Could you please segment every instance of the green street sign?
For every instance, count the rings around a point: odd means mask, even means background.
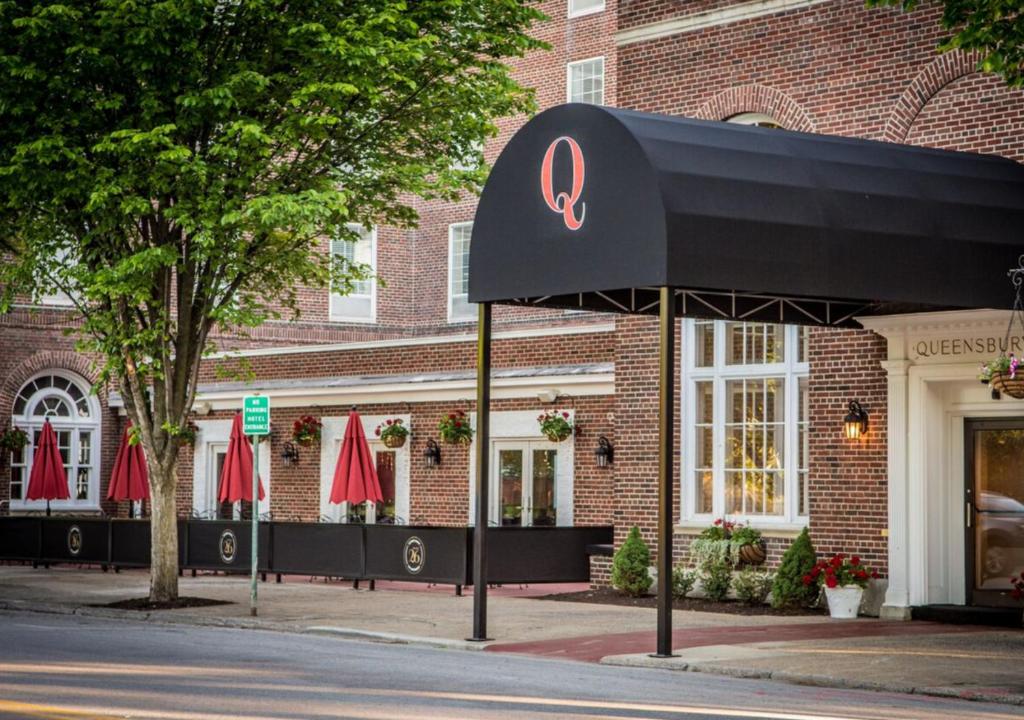
[[[265,435],[270,433],[270,406],[269,397],[265,396],[253,395],[255,396],[245,396],[243,400],[243,433],[247,435]]]

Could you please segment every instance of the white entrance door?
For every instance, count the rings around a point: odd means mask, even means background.
[[[545,441],[497,441],[493,443],[491,502],[491,524],[503,526],[553,526],[557,524],[558,501],[556,476],[557,470],[557,444]]]

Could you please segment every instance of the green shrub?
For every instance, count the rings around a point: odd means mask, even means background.
[[[690,545],[690,553],[697,568],[703,568],[710,564],[723,562],[733,564],[734,560],[733,555],[732,544],[729,539],[713,539],[698,537],[693,540]]]
[[[752,568],[748,568],[741,571],[733,578],[733,589],[738,599],[750,605],[758,605],[764,602],[772,588],[772,577],[769,573],[756,570]]]
[[[626,539],[614,555],[612,566],[612,582],[613,586],[632,596],[637,597],[646,593],[650,587],[653,581],[649,574],[650,558],[649,548],[642,538],[638,528],[634,526],[630,531]]]
[[[691,592],[695,584],[696,578],[696,572],[685,568],[681,566],[676,566],[672,572],[672,594],[674,599],[681,599]]]
[[[804,529],[784,554],[772,585],[772,605],[777,608],[807,606],[813,604],[818,594],[818,587],[813,584],[808,585],[803,582],[803,577],[810,573],[816,562],[816,555],[807,528]]]
[[[715,561],[705,564],[700,573],[701,581],[704,592],[709,599],[720,602],[725,599],[729,591],[732,580],[732,567],[730,563],[723,561]]]

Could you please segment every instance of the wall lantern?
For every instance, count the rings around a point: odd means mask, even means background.
[[[298,463],[299,459],[299,454],[297,449],[292,442],[285,442],[281,456],[281,457],[286,465],[292,465]]]
[[[846,437],[851,440],[856,440],[866,434],[868,426],[868,416],[866,412],[858,402],[854,400],[849,402],[848,406],[849,410],[844,420],[844,432]]]
[[[613,464],[614,454],[614,448],[608,439],[604,436],[600,436],[598,440],[598,446],[594,453],[598,467],[606,467]]]
[[[428,439],[426,445],[423,455],[425,460],[426,467],[435,467],[441,464],[441,452],[439,446],[433,439]]]

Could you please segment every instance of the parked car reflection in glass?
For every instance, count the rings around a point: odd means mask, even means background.
[[[984,491],[979,494],[977,505],[976,580],[978,589],[997,589],[1010,588],[1010,576],[1019,576],[1024,570],[1024,504],[1015,498],[991,491]]]

